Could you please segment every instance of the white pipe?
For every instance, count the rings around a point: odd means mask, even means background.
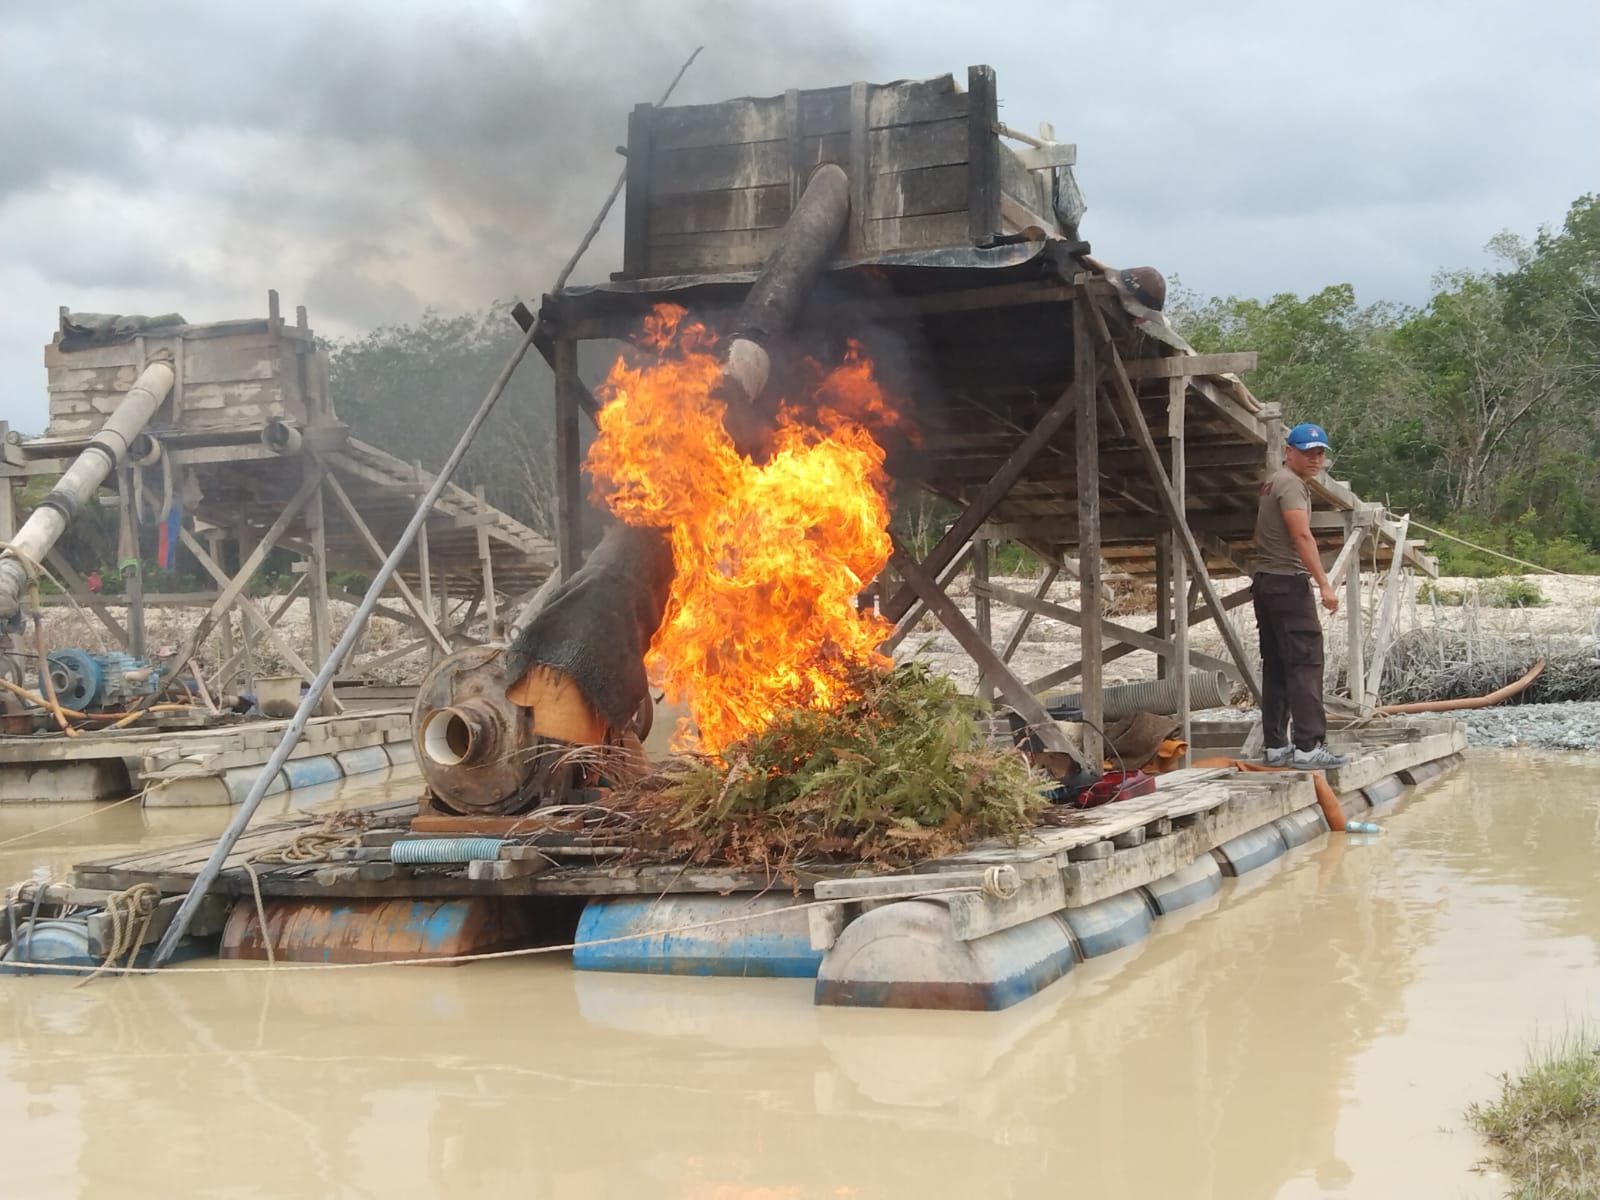
[[[52,490],[39,503],[0,558],[0,619],[16,614],[30,580],[32,565],[43,561],[75,516],[88,504],[110,472],[126,457],[129,447],[165,399],[176,381],[173,367],[165,361],[150,362],[90,442],[69,467]]]

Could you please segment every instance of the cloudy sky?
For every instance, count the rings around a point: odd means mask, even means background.
[[[1030,131],[1044,118],[1078,148],[1078,175],[1091,206],[1083,228],[1098,255],[1118,265],[1153,263],[1197,292],[1262,296],[1352,281],[1361,301],[1426,302],[1435,270],[1484,265],[1483,243],[1503,228],[1531,235],[1600,183],[1600,6],[1595,0],[1217,1],[1012,0],[999,6],[953,0],[436,0],[279,0],[267,5],[218,0],[56,0],[0,7],[0,418],[33,432],[46,420],[42,354],[60,305],[99,312],[181,312],[193,322],[263,315],[268,287],[309,308],[316,329],[336,337],[415,316],[424,306],[463,310],[543,290],[606,194],[632,103],[654,98],[693,45],[706,46],[675,100],[688,103],[848,82],[934,76],[983,61],[996,68],[1004,121]],[[619,257],[621,208],[576,278],[602,278]]]

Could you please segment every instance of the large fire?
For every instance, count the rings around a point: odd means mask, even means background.
[[[843,699],[842,666],[881,660],[875,650],[888,628],[874,613],[857,611],[851,599],[881,569],[890,552],[884,452],[872,433],[897,419],[859,348],[853,345],[843,364],[817,377],[802,395],[782,398],[770,456],[762,465],[738,453],[723,426],[724,403],[711,394],[720,374],[714,335],[673,306],[662,305],[647,319],[641,343],[652,352],[638,361],[618,360],[601,388],[600,432],[587,457],[597,496],[624,522],[669,530],[676,574],[664,618],[645,662],[652,679],[672,699],[686,699],[703,747],[716,752],[741,735],[759,729],[782,707],[827,707]]]

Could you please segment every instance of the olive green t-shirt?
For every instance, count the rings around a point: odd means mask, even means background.
[[[1284,510],[1296,509],[1309,511],[1311,507],[1307,483],[1287,467],[1282,467],[1261,485],[1254,535],[1254,572],[1280,575],[1308,575],[1289,533],[1283,515]]]

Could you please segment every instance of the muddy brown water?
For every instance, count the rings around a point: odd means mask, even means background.
[[[1324,839],[1226,887],[1218,899],[1168,920],[1143,944],[1082,966],[1044,994],[999,1015],[814,1009],[806,981],[685,979],[573,973],[562,955],[450,968],[202,975],[187,970],[79,987],[54,978],[0,978],[0,1195],[22,1197],[643,1196],[739,1198],[1093,1195],[1228,1198],[1501,1196],[1504,1181],[1472,1170],[1482,1151],[1461,1117],[1466,1103],[1493,1094],[1496,1072],[1517,1068],[1530,1035],[1600,1010],[1600,757],[1485,752],[1398,802],[1380,839]],[[214,832],[225,812],[141,812],[129,805],[0,849],[0,877],[9,880],[125,845]],[[67,807],[0,807],[0,843],[77,814]]]

